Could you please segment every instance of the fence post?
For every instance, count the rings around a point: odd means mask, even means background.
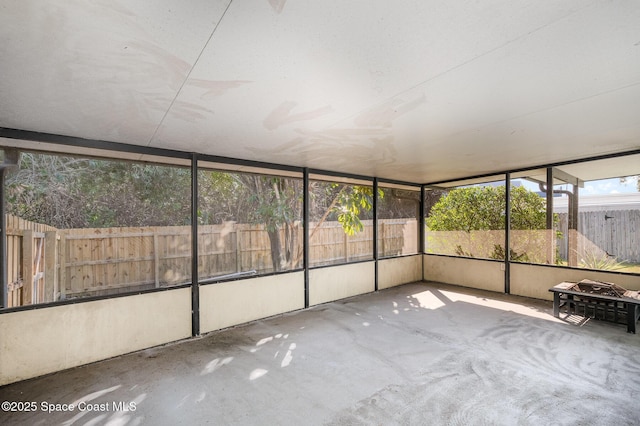
[[[25,229],[23,232],[22,247],[22,267],[23,289],[23,305],[29,305],[33,304],[34,288],[33,290],[34,282],[34,270],[33,266],[34,246],[34,240],[33,231],[29,229]]]
[[[57,265],[58,253],[58,249],[57,245],[58,235],[57,231],[47,231],[45,234],[45,242],[44,253],[45,257],[44,274],[44,301],[49,302],[57,300],[58,286]]]
[[[34,232],[34,263],[33,272],[34,276],[33,280],[34,284],[34,303],[40,303],[44,302],[44,294],[45,290],[44,283],[44,255],[43,251],[45,250],[45,236],[43,232]]]
[[[159,261],[159,252],[158,237],[157,230],[154,229],[153,236],[153,240],[154,262],[154,274],[155,288],[159,288],[160,285],[159,282],[160,266]]]
[[[345,232],[343,232],[344,236],[344,245],[345,257],[345,261],[348,262],[349,260],[349,247],[348,234]]]
[[[67,253],[66,241],[66,237],[64,233],[62,233],[59,238],[59,247],[58,252],[59,266],[59,277],[58,281],[59,291],[59,300],[64,300],[66,297],[66,292],[67,260],[66,251]]]
[[[385,236],[385,222],[380,222],[380,229],[379,242],[380,240],[379,256],[382,257],[386,256],[386,246],[385,241],[386,243]]]
[[[235,229],[235,242],[236,248],[235,246],[236,252],[236,272],[241,272],[242,270],[242,254],[240,246],[241,239],[240,234],[241,231],[237,224],[234,225]]]
[[[7,223],[5,227],[5,233],[7,248],[7,261],[6,265],[8,277],[7,285],[14,284],[13,300],[9,294],[9,297],[5,302],[9,301],[7,307],[17,306],[22,304],[22,289],[15,289],[15,285],[20,281],[21,257],[20,249],[21,251],[22,232],[15,226],[16,218],[13,216],[6,217]]]

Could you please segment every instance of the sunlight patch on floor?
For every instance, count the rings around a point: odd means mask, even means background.
[[[453,302],[463,302],[500,310],[512,312],[536,318],[559,323],[565,323],[561,319],[553,317],[552,314],[545,312],[541,312],[533,308],[526,307],[519,304],[506,302],[463,294],[447,291],[439,290],[440,293]]]
[[[423,292],[412,294],[409,299],[412,298],[418,301],[420,307],[422,308],[434,310],[445,306],[445,303],[444,303],[430,291],[423,291]]]
[[[250,374],[249,379],[252,381],[257,379],[267,374],[268,372],[268,370],[260,368],[256,368],[258,369],[254,369]]]

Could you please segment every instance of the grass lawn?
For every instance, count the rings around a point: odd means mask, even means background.
[[[640,264],[624,264],[626,265],[622,268],[617,270],[618,272],[635,273],[640,273]]]
[[[604,268],[601,270],[606,271],[618,272],[631,273],[640,273],[640,264],[634,263],[622,263],[617,267],[612,269],[608,269]],[[583,266],[582,265],[579,267],[583,267],[586,269],[600,269],[595,267]],[[559,262],[559,265],[564,266],[568,265],[566,261]]]

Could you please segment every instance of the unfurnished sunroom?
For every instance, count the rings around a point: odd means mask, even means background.
[[[462,332],[464,345],[439,329],[437,320],[448,333],[478,315],[476,334],[500,341],[486,326],[513,314],[548,327],[574,327],[551,339],[555,344],[583,331],[594,346],[616,346],[615,357],[626,366],[637,365],[638,338],[618,325],[550,316],[551,286],[588,279],[640,291],[640,6],[628,1],[543,3],[526,1],[390,3],[392,2],[223,1],[192,2],[6,2],[0,5],[0,108],[1,192],[0,393],[11,403],[22,381],[116,357],[158,350],[174,342],[197,345],[203,335],[213,343],[197,350],[208,374],[233,363],[214,343],[245,329],[256,351],[278,343],[279,368],[291,367],[295,356],[323,336],[344,343],[362,340],[376,319],[405,333],[417,326],[421,340],[414,352],[380,334],[380,359],[393,356],[396,347],[412,354],[404,373],[392,380],[382,372],[344,368],[348,358],[318,359],[319,376],[350,372],[354,383],[369,374],[375,382],[334,401],[324,391],[315,396],[328,411],[314,411],[313,423],[353,423],[367,400],[387,401],[388,407],[362,416],[359,422],[420,423],[429,419],[391,415],[404,404],[413,415],[419,401],[440,400],[424,388],[442,378],[419,364],[420,354],[448,371],[456,369],[455,355],[431,353],[429,347],[475,346],[475,331]],[[327,324],[344,315],[358,316],[371,314],[348,339],[335,330],[284,343],[297,326],[259,338],[255,328],[300,316],[311,334],[314,314]],[[167,422],[150,414],[163,405],[180,410],[181,404],[138,401],[138,416],[111,411],[81,415],[76,421]],[[621,404],[640,391],[634,379],[602,389],[622,392]],[[639,420],[635,411],[593,417],[596,423]],[[527,399],[542,401],[529,387],[514,409],[527,425]],[[422,396],[412,401],[391,401],[389,384]],[[65,397],[76,402],[102,387],[99,380]],[[270,370],[256,367],[239,381],[251,387]],[[242,424],[241,404],[215,420]],[[297,422],[299,413],[271,414],[267,422]],[[413,324],[392,322],[403,312],[421,312]],[[434,421],[454,421],[455,413],[435,410]],[[515,340],[527,333],[527,320],[509,319],[519,326]],[[0,419],[19,422],[21,413],[0,412]],[[56,413],[55,420],[72,422],[76,413]],[[617,374],[614,366],[603,367],[593,374]],[[524,370],[543,361],[526,359]],[[507,382],[491,387],[507,393]],[[254,411],[244,422],[257,423]],[[235,383],[231,373],[221,383]]]

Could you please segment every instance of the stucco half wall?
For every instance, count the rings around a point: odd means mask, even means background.
[[[422,280],[422,263],[421,265],[422,256],[418,255],[382,259],[378,261],[378,289],[383,289],[414,282]]]
[[[550,265],[523,264],[515,262],[510,262],[510,294],[545,300],[553,300],[553,295],[548,289],[564,281],[577,282],[583,279],[589,279],[614,283],[630,290],[640,290],[640,276],[630,274],[561,267]],[[424,255],[424,280],[440,282],[461,286],[500,292],[504,292],[504,263],[495,261],[457,257],[430,255]]]
[[[498,292],[504,292],[504,283],[505,275],[503,262],[469,258],[455,257],[432,255],[424,255],[423,259],[424,263],[424,281],[433,281],[486,290]]]
[[[309,271],[309,300],[311,306],[361,294],[375,291],[375,261],[317,268]]]
[[[302,271],[206,285],[200,287],[200,310],[201,332],[208,332],[279,314],[304,308],[304,274]]]
[[[183,288],[146,294],[7,313],[0,315],[0,385],[27,379],[104,359],[190,337],[191,333],[191,289]]]
[[[510,284],[511,294],[547,300],[553,300],[553,294],[548,289],[562,282],[577,282],[583,279],[588,279],[614,283],[630,290],[640,290],[640,276],[628,274],[565,268],[552,266],[525,264],[511,263],[511,275]]]

